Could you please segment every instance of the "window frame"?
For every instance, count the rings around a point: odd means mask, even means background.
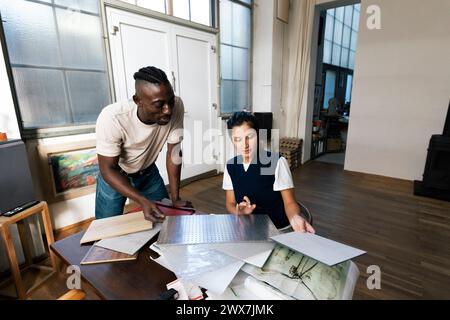
[[[23,119],[21,114],[17,88],[16,87],[13,74],[13,70],[14,66],[11,62],[6,39],[6,35],[3,24],[6,22],[2,17],[0,11],[0,39],[3,49],[3,56],[6,68],[16,116],[20,132],[21,139],[25,140],[30,140],[65,136],[95,133],[95,121],[91,124],[71,124],[50,126],[43,128],[38,128],[34,127],[26,128],[23,125]],[[107,84],[109,89],[107,95],[111,102],[115,101],[115,95],[111,86],[108,48],[105,43],[107,41],[104,30],[103,9],[103,0],[95,0],[98,1],[99,9],[98,16],[100,25],[103,51],[103,53],[105,60],[105,72]],[[52,2],[48,4],[38,0],[24,0],[28,2],[50,6],[50,7],[60,9],[67,9],[67,6],[63,6]],[[73,69],[71,68],[63,67],[55,68],[55,69],[60,70]],[[80,12],[85,13],[82,9]]]
[[[100,25],[103,49],[103,54],[105,58],[106,69],[105,70],[109,92],[107,93],[112,104],[116,101],[116,95],[114,89],[114,83],[112,69],[110,48],[108,38],[108,34],[106,18],[106,8],[107,6],[155,18],[172,23],[185,26],[203,31],[219,34],[218,13],[218,0],[210,0],[211,4],[211,26],[207,26],[202,24],[163,13],[122,1],[118,0],[98,0],[99,10],[98,16],[100,20]],[[95,133],[95,121],[91,124],[72,124],[51,126],[44,128],[24,128],[20,110],[18,97],[13,74],[13,68],[9,56],[3,24],[4,20],[2,18],[0,25],[0,40],[2,44],[4,58],[6,67],[17,120],[19,127],[21,138],[27,140],[66,136]],[[34,3],[53,6],[57,8],[66,9],[67,7],[51,3],[44,3],[38,0],[25,0]],[[166,0],[166,11],[169,11],[167,2],[172,2],[172,0]],[[220,60],[217,65],[220,71]],[[218,45],[220,42],[220,38],[218,38]]]

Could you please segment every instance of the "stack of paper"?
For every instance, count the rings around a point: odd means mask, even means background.
[[[206,289],[210,292],[220,295],[225,291],[241,268],[247,263],[258,267],[262,267],[274,248],[274,242],[268,238],[278,234],[277,230],[268,216],[264,215],[235,216],[230,215],[201,215],[197,216],[188,216],[168,217],[163,224],[157,243],[150,247],[161,255],[156,261],[175,273],[181,282],[194,284]]]
[[[80,242],[81,244],[96,241],[92,247],[80,263],[83,264],[90,264],[121,261],[134,260],[137,258],[137,252],[153,237],[161,230],[161,224],[154,224],[144,219],[143,211],[139,212],[102,219],[93,221],[83,236]]]
[[[156,261],[174,272],[183,283],[189,286],[195,285],[207,289],[207,293],[210,299],[221,299],[225,300],[234,299],[271,299],[313,299],[336,300],[351,299],[360,272],[351,259],[365,252],[312,234],[294,232],[271,237],[276,242],[258,243],[221,243],[177,246],[165,246],[159,247],[156,243],[151,247],[161,255]]]

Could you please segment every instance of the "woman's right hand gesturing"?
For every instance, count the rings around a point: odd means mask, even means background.
[[[244,196],[243,201],[236,205],[236,214],[239,215],[248,214],[252,214],[252,213],[256,207],[256,205],[254,204],[252,205],[249,198],[246,196]]]

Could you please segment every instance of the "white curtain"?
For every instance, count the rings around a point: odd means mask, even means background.
[[[300,137],[299,128],[300,115],[302,108],[306,108],[308,88],[310,63],[311,57],[312,33],[316,0],[292,0],[288,25],[286,27],[284,46],[285,53],[284,60],[282,91],[282,106],[285,126],[284,135],[290,137]]]

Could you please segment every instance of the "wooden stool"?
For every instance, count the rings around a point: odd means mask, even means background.
[[[11,235],[9,225],[16,223],[19,225],[19,232],[22,241],[24,240],[20,231],[20,225],[23,221],[22,220],[35,214],[41,213],[45,231],[47,243],[51,260],[52,268],[53,269],[52,273],[43,280],[40,284],[52,275],[57,272],[57,264],[56,257],[50,249],[50,246],[54,241],[53,231],[49,213],[47,202],[43,201],[26,210],[11,217],[0,217],[0,230],[6,249],[6,253],[9,261],[11,273],[16,287],[16,291],[19,299],[26,299],[28,296],[31,290],[27,291],[24,286],[21,275],[13,242]],[[25,252],[26,261],[30,259],[27,253]],[[32,287],[36,288],[39,284]]]

